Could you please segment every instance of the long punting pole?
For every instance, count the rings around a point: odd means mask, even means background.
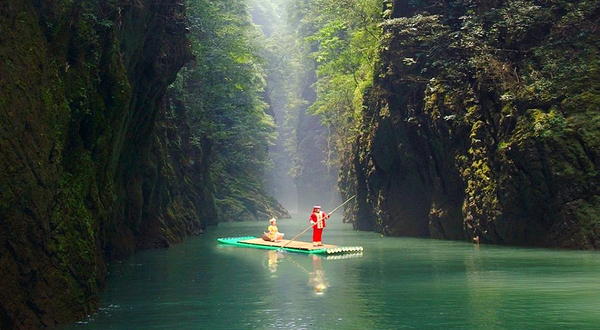
[[[277,250],[281,250],[284,248],[293,241],[302,235],[310,229],[314,225],[311,225],[308,227],[299,234],[294,237],[279,249]],[[332,214],[341,207],[347,203],[354,198],[355,198],[356,195],[354,195],[333,210],[327,215],[329,216]]]

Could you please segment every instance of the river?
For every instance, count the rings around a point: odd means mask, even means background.
[[[124,261],[114,262],[109,266],[108,287],[101,297],[101,307],[98,313],[79,323],[60,329],[378,329],[600,329],[600,256],[598,252],[572,251],[481,245],[459,242],[424,239],[383,237],[374,233],[353,231],[350,224],[342,224],[340,215],[335,215],[327,223],[323,239],[326,244],[364,247],[364,252],[337,258],[221,245],[215,240],[219,237],[259,235],[268,227],[268,222],[223,223],[198,237],[193,237],[168,249],[143,251]],[[289,239],[308,226],[308,214],[278,221],[278,227]],[[310,241],[309,231],[301,240]]]

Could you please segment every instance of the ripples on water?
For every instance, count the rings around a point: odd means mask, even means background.
[[[407,238],[383,238],[377,234],[352,231],[350,225],[341,224],[340,218],[333,217],[328,223],[323,239],[328,244],[364,246],[364,253],[337,257],[323,257],[220,245],[216,241],[217,237],[260,235],[269,223],[240,223],[222,224],[203,235],[167,249],[142,252],[125,261],[112,263],[109,268],[108,289],[102,296],[100,311],[85,320],[64,328],[103,329],[600,329],[600,256],[597,252],[567,251],[491,246],[475,246],[469,243]],[[277,226],[291,238],[305,228],[307,215],[279,221]],[[302,239],[307,241],[311,238],[308,232]]]

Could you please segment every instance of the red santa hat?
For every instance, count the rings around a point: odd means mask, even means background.
[[[317,205],[313,206],[313,209],[321,209],[321,206],[320,205]]]

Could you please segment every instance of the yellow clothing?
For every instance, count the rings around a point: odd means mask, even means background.
[[[278,232],[278,230],[277,226],[271,225],[268,228],[269,233],[269,237],[272,241],[273,240]]]
[[[317,229],[321,229],[325,227],[324,223],[325,213],[321,211],[317,213],[316,212],[317,222]]]

